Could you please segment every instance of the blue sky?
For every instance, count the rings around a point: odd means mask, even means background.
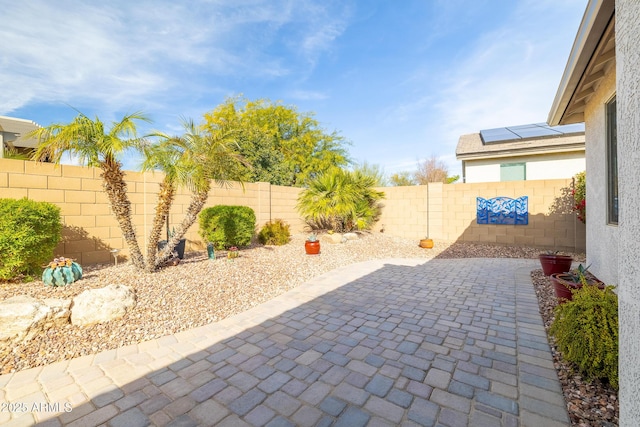
[[[297,107],[300,112],[312,112],[326,131],[337,131],[352,143],[348,152],[355,161],[381,165],[388,174],[415,169],[417,161],[435,155],[446,161],[452,174],[460,173],[460,163],[454,159],[458,136],[482,129],[545,122],[588,0],[217,0],[186,2],[157,0],[55,1],[38,0],[22,1],[0,0],[3,15],[0,31],[0,115],[30,119],[42,125],[68,122],[78,113],[69,106],[107,122],[120,119],[124,114],[142,110],[153,119],[153,129],[179,134],[181,116],[198,120],[230,96],[241,94],[248,99],[267,98]],[[130,160],[125,166],[136,168]]]

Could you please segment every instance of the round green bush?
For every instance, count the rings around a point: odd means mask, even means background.
[[[259,232],[258,237],[259,242],[265,245],[283,245],[288,243],[290,239],[290,226],[280,219],[275,219],[277,220],[267,222]]]
[[[200,214],[199,223],[200,228],[199,233],[204,240],[213,244],[215,248],[219,250],[235,246],[237,247],[248,246],[255,232],[255,228],[256,218],[253,209],[246,206],[236,206],[218,205],[210,208],[203,209]]]
[[[8,280],[26,276],[39,275],[42,271],[42,266],[51,260],[54,251],[61,238],[62,225],[60,215],[60,208],[52,204],[44,202],[38,202],[24,198],[20,200],[10,199],[0,199],[0,251],[3,255],[0,259],[0,280]]]
[[[586,285],[573,292],[573,299],[556,307],[555,319],[550,329],[550,334],[554,336],[558,348],[562,353],[565,359],[577,365],[581,372],[585,374],[588,379],[596,378],[607,379],[614,388],[618,388],[618,299],[611,286],[601,289],[594,285]]]

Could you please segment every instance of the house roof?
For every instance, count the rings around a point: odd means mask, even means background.
[[[591,96],[596,90],[601,81],[610,69],[615,66],[615,0],[590,0],[588,4],[579,28],[548,118],[549,125],[567,124],[583,122],[585,108]]]
[[[584,124],[568,126],[550,127],[545,124],[534,124],[483,130],[477,133],[462,135],[459,140],[456,150],[456,160],[462,160],[507,157],[523,155],[536,155],[554,153],[579,152],[585,150],[585,139]]]
[[[37,140],[33,138],[26,138],[25,136],[30,132],[40,128],[38,124],[32,121],[28,120],[3,116],[0,116],[0,131],[2,134],[4,142],[9,143],[14,146],[19,147],[35,148],[37,145]]]

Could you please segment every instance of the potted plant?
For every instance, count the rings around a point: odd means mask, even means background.
[[[183,259],[184,257],[185,247],[186,243],[186,239],[179,239],[179,243],[175,246],[174,251],[179,259]],[[162,250],[167,244],[175,232],[175,228],[171,232],[167,227],[167,239],[165,240],[158,241],[158,250]]]
[[[581,288],[584,286],[598,286],[601,290],[605,287],[604,283],[595,277],[588,269],[581,264],[577,268],[563,273],[552,273],[549,277],[553,285],[559,303],[572,300],[573,291]]]
[[[315,255],[319,254],[320,252],[320,243],[317,239],[317,235],[313,232],[307,239],[305,242],[305,248],[306,254]]]
[[[425,238],[420,240],[419,245],[422,248],[433,248],[434,244],[433,240],[426,236]]]
[[[549,276],[555,273],[564,273],[570,271],[573,260],[572,256],[565,255],[561,255],[558,251],[549,251],[539,255],[539,259],[545,276]]]
[[[233,246],[231,247],[230,247],[227,253],[228,260],[229,259],[239,258],[239,254],[238,247],[234,246]]]

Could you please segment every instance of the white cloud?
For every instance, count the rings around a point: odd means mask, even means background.
[[[3,24],[0,28],[0,86],[0,113],[5,114],[31,103],[67,103],[73,105],[99,105],[106,111],[129,109],[131,104],[136,109],[168,108],[179,97],[193,102],[200,97],[228,92],[219,81],[229,78],[278,78],[289,75],[296,66],[308,69],[344,29],[345,21],[334,13],[336,6],[291,0],[204,1],[191,3],[140,1],[83,2],[70,0],[53,2],[35,0],[27,2],[12,2],[3,6]],[[293,27],[299,36],[288,44],[289,48],[302,53],[301,64],[285,60],[281,32],[285,27],[289,32]]]

